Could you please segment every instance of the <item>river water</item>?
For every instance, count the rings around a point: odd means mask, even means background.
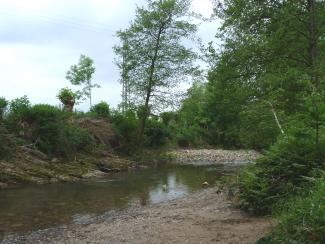
[[[202,183],[206,181],[213,185],[221,176],[232,174],[238,170],[238,166],[229,164],[228,165],[210,166],[199,167],[191,166],[166,165],[155,168],[151,168],[122,173],[118,173],[102,178],[87,180],[75,183],[59,183],[47,185],[36,185],[0,191],[0,239],[9,234],[20,234],[35,230],[43,229],[73,223],[78,223],[84,221],[94,216],[106,213],[112,210],[119,210],[127,207],[133,204],[139,204],[143,205],[162,202],[184,196],[202,188]]]

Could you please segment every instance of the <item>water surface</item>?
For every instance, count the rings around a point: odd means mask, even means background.
[[[105,213],[111,210],[117,210],[125,208],[131,204],[138,203],[143,205],[162,202],[181,197],[202,188],[202,183],[206,181],[212,184],[223,175],[231,174],[239,168],[235,165],[219,166],[208,166],[202,167],[169,165],[159,167],[109,175],[105,178],[88,180],[75,183],[58,183],[49,185],[27,186],[20,188],[0,191],[0,238],[8,234],[19,233],[52,227],[75,222],[81,222],[90,217]]]

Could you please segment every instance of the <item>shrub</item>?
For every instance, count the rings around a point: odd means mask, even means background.
[[[75,101],[76,97],[76,94],[70,89],[66,87],[67,88],[62,88],[59,92],[57,96],[58,99],[64,104],[66,104],[72,101]]]
[[[72,112],[73,110],[73,108],[77,99],[79,98],[77,94],[70,89],[68,88],[62,88],[59,92],[57,96],[57,97],[64,105],[64,110],[69,111],[67,112]]]
[[[12,132],[17,134],[20,132],[21,128],[21,123],[26,115],[31,106],[31,104],[27,96],[22,96],[24,97],[13,99],[15,100],[10,101],[9,106],[9,111],[7,117],[6,122],[9,132]]]
[[[111,120],[114,128],[117,134],[121,139],[121,146],[120,150],[125,153],[129,153],[137,149],[138,145],[138,139],[137,141],[138,131],[138,120],[134,111],[130,110],[122,114],[121,112],[115,111],[111,114]]]
[[[176,139],[177,145],[183,148],[185,148],[189,147],[192,143],[193,139],[193,135],[191,134],[189,130],[186,130],[182,129],[184,130],[179,130],[176,136]]]
[[[92,144],[92,139],[89,133],[84,129],[71,125],[68,120],[71,115],[54,106],[43,104],[38,104],[24,110],[24,114],[21,119],[25,125],[24,128],[24,138],[34,143],[35,143],[39,150],[49,155],[54,155],[60,157],[68,157],[74,154],[79,150],[85,149]]]
[[[109,105],[105,102],[101,102],[97,104],[91,107],[93,108],[90,109],[90,113],[94,116],[98,118],[109,119],[110,117],[110,110]]]
[[[207,146],[209,138],[207,134],[207,132],[204,127],[195,124],[187,127],[180,127],[176,130],[177,132],[175,137],[177,145],[181,147],[186,148],[191,146],[198,147],[203,147]]]
[[[0,124],[0,159],[2,159],[9,155],[10,155],[11,152],[13,147],[13,143],[10,138],[6,129]]]
[[[291,200],[282,201],[277,205],[276,209],[279,219],[279,223],[268,237],[264,238],[264,243],[325,243],[325,197],[325,186],[324,177],[315,181],[312,187],[308,187],[308,190],[299,196],[291,199]]]
[[[250,165],[241,173],[239,183],[239,194],[241,206],[245,209],[258,213],[266,213],[270,212],[272,208],[279,200],[298,193],[305,182],[304,176],[310,176],[314,170],[322,168],[325,160],[325,154],[324,150],[318,150],[315,146],[314,132],[304,128],[293,127],[288,131],[287,135],[283,137],[267,151],[265,155],[254,164]],[[325,145],[323,140],[320,145]]]
[[[27,96],[24,96],[20,98],[17,98],[11,101],[10,104],[9,112],[12,113],[16,114],[20,114],[24,112],[30,108],[31,104]]]
[[[160,118],[161,118],[163,123],[167,126],[173,121],[175,121],[175,123],[178,119],[178,114],[175,112],[164,112],[160,114]]]
[[[155,148],[160,147],[166,145],[167,142],[170,137],[170,134],[166,126],[161,122],[155,119],[149,119],[148,118],[147,123],[145,130],[145,136],[146,138],[145,145],[149,147],[153,147]]]
[[[68,157],[78,152],[78,151],[91,149],[91,147],[93,144],[93,139],[88,131],[85,129],[70,125],[65,125],[60,132],[59,137],[59,144],[54,148],[56,154]]]

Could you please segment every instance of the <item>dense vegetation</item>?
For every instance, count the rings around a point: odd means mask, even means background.
[[[64,111],[49,105],[31,105],[26,96],[10,101],[0,98],[0,158],[9,156],[14,145],[32,145],[48,155],[69,158],[81,151],[91,151],[97,146],[89,132],[73,122],[84,117],[100,119],[112,125],[119,141],[114,149],[118,152],[131,155],[144,148],[155,149],[168,146],[191,147],[252,148],[264,153],[258,161],[251,164],[240,174],[238,184],[238,199],[240,207],[255,214],[273,214],[280,220],[278,225],[268,237],[261,239],[260,243],[323,243],[325,234],[324,212],[325,206],[324,190],[325,132],[325,2],[312,0],[304,1],[255,1],[251,0],[215,1],[215,13],[223,22],[216,36],[221,44],[217,49],[211,42],[203,55],[210,66],[206,82],[194,82],[177,110],[166,112],[171,107],[170,101],[175,95],[174,91],[180,82],[191,75],[197,77],[198,73],[194,63],[197,55],[182,45],[182,40],[190,38],[197,28],[189,21],[181,18],[188,13],[188,1],[165,0],[161,1],[149,1],[148,7],[138,8],[136,18],[128,30],[118,32],[121,42],[115,49],[125,91],[120,109],[111,109],[105,101],[95,105],[87,113],[73,112],[73,106],[81,96],[67,88],[61,90],[57,96],[65,106]],[[78,66],[72,66],[67,78],[74,84],[84,84],[83,95],[91,99],[91,88],[97,87],[90,82],[94,70],[92,59],[82,56]],[[89,67],[83,74],[83,67]]]
[[[322,173],[325,161],[325,86],[324,82],[325,74],[325,41],[324,37],[325,5],[323,1],[238,1],[216,2],[216,13],[224,21],[217,36],[223,41],[221,50],[216,51],[211,44],[209,48],[211,67],[206,88],[206,118],[212,122],[209,127],[217,133],[214,137],[215,142],[228,147],[236,146],[251,147],[264,150],[264,156],[246,168],[239,177],[239,202],[242,207],[256,214],[267,214],[275,212],[280,219],[280,223],[269,237],[260,241],[264,243],[323,243],[325,234],[324,224],[320,217],[325,204],[324,198],[319,197],[322,193]],[[282,204],[290,200],[290,204]]]

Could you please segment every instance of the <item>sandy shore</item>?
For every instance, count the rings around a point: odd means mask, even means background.
[[[12,236],[3,241],[3,244],[12,243],[64,243],[68,244],[105,243],[134,243],[139,244],[188,243],[195,244],[202,243],[206,244],[213,243],[233,243],[231,244],[253,243],[269,231],[271,224],[270,220],[266,218],[260,218],[250,217],[231,206],[231,202],[228,201],[223,193],[218,193],[217,188],[210,188],[198,192],[183,198],[163,203],[150,205],[142,207],[138,205],[129,208],[123,211],[105,215],[81,224],[76,224],[59,228],[40,231],[24,236]]]

